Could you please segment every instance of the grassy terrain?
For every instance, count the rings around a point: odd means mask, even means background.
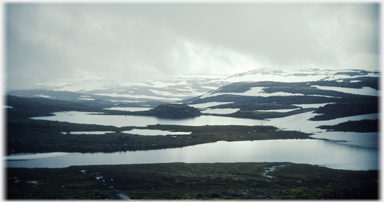
[[[162,164],[115,165],[101,166],[75,166],[57,169],[46,169],[40,168],[36,169],[10,168],[6,169],[6,195],[7,199],[90,199],[96,196],[108,195],[115,191],[126,194],[133,200],[146,199],[257,199],[378,199],[378,171],[345,171],[301,164],[283,163],[214,163],[208,164],[202,163],[196,164],[174,163]],[[267,174],[273,178],[265,177],[261,175],[265,170],[277,165],[287,165]]]

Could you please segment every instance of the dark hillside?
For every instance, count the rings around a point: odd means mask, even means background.
[[[13,90],[8,92],[7,94],[10,95],[22,97],[35,98],[39,97],[44,96],[47,98],[57,100],[63,100],[68,101],[81,102],[82,100],[78,99],[84,94],[73,92],[63,91],[43,90],[36,89],[34,90]]]
[[[8,118],[26,118],[40,116],[47,116],[52,115],[50,114],[54,112],[65,111],[80,111],[97,112],[102,111],[102,108],[110,107],[112,105],[101,104],[96,102],[88,101],[77,102],[73,102],[43,98],[27,98],[15,96],[8,95],[6,98],[6,105],[13,108],[7,108],[7,114]]]
[[[378,132],[379,130],[379,120],[377,119],[375,120],[367,120],[351,121],[345,122],[335,125],[328,125],[320,126],[317,128],[326,129],[331,131],[335,131],[354,132]]]
[[[317,97],[315,96],[279,96],[261,97],[251,96],[231,95],[220,95],[213,97],[209,97],[193,101],[191,104],[195,104],[209,102],[234,102],[234,103],[217,106],[211,108],[239,108],[242,110],[258,110],[279,109],[293,109],[297,107],[291,105],[298,104],[305,104],[320,103],[335,102],[340,101],[340,98]]]
[[[321,107],[314,112],[320,114],[322,114],[317,116],[316,116],[310,120],[327,120],[344,117],[349,116],[360,115],[374,113],[378,113],[379,111],[378,99],[372,99],[370,100],[359,101],[351,102],[345,102],[332,104],[328,104],[323,107]]]
[[[379,79],[381,78],[375,77],[357,77],[355,78],[347,79],[343,79],[343,82],[329,81],[319,81],[311,82],[312,85],[331,86],[340,87],[356,88],[369,87],[370,87],[377,90],[379,89]],[[354,80],[358,80],[362,82],[358,82],[352,83],[351,81]]]
[[[271,81],[255,82],[239,82],[226,85],[215,91],[211,92],[211,96],[205,97],[196,97],[192,99],[184,100],[184,103],[195,104],[211,102],[231,102],[233,103],[214,106],[209,108],[238,108],[243,111],[232,114],[222,116],[249,117],[257,118],[264,117],[278,117],[284,114],[255,114],[252,110],[294,109],[297,108],[296,104],[309,104],[332,103],[339,103],[335,105],[328,104],[327,106],[317,110],[316,113],[322,114],[312,120],[326,120],[355,115],[374,113],[378,113],[378,97],[374,96],[362,95],[340,92],[332,90],[323,90],[311,86],[313,85],[328,86],[348,88],[355,88],[370,87],[378,90],[378,78],[372,77],[358,77],[339,81],[324,81],[302,82],[275,82]],[[263,87],[261,95],[250,96],[250,95],[245,96],[231,93],[244,93],[253,87]],[[296,95],[274,96],[270,93],[291,93]]]

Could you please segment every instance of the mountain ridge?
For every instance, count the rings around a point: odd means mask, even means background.
[[[72,84],[61,85],[61,87],[47,87],[43,89],[23,90],[15,90],[9,91],[5,94],[26,97],[41,97],[46,98],[80,102],[93,101],[97,100],[111,102],[118,104],[127,103],[140,103],[143,105],[156,105],[170,103],[184,103],[191,99],[216,92],[223,92],[223,89],[227,89],[237,83],[241,83],[242,88],[244,88],[244,82],[252,83],[257,82],[285,82],[290,83],[330,81],[334,87],[336,83],[348,85],[348,87],[355,86],[361,87],[360,83],[372,82],[368,86],[378,90],[378,79],[380,75],[380,71],[371,71],[351,69],[335,70],[325,70],[312,68],[298,69],[259,68],[245,72],[236,74],[229,76],[212,76],[194,77],[190,75],[167,80],[146,81],[144,82],[125,84],[110,86],[112,80],[108,79],[97,79],[100,83],[92,89],[85,89],[79,90],[83,83],[87,83],[89,80]],[[74,91],[64,91],[60,90],[64,86],[73,86],[78,84],[80,87],[71,89]],[[244,92],[250,88],[245,86]],[[103,80],[108,82],[104,85]],[[105,87],[109,85],[110,89]]]

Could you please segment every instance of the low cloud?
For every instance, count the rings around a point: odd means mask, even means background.
[[[299,66],[321,68],[354,68],[372,70],[379,69],[379,5],[370,3],[364,4],[264,4],[257,3],[243,4],[226,3],[218,4],[135,4],[131,3],[119,4],[5,4],[6,63],[7,87],[11,89],[33,88],[36,83],[44,84],[83,78],[85,75],[112,78],[119,82],[151,79],[156,77],[169,76],[187,73],[238,73],[261,67],[286,67]]]

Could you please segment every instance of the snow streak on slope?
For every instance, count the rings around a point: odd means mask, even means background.
[[[129,81],[119,82],[109,78],[95,78],[88,76],[83,79],[72,82],[59,81],[55,84],[44,85],[44,89],[58,92],[65,91],[79,94],[75,99],[79,100],[90,101],[97,99],[107,100],[117,102],[143,102],[152,100],[158,102],[180,102],[189,98],[201,96],[201,98],[219,95],[225,93],[214,93],[221,87],[236,82],[258,82],[263,81],[286,82],[309,82],[322,80],[325,81],[332,81],[356,83],[361,81],[360,77],[379,77],[379,73],[360,70],[328,70],[308,68],[288,68],[284,69],[270,68],[260,68],[254,70],[229,76],[223,75],[183,75],[178,77],[168,78],[138,82]],[[299,96],[303,94],[299,93],[290,93],[282,92],[268,93],[264,92],[262,87],[255,87],[248,91],[243,93],[229,93],[244,96],[259,96],[263,97],[274,96]],[[43,96],[55,99],[55,94],[45,94],[44,92]],[[14,94],[22,97],[23,93],[18,92]],[[35,96],[40,96],[43,94],[35,94]],[[313,96],[325,96],[323,95],[310,95]]]
[[[307,68],[298,68],[282,69],[272,68],[274,69],[266,68],[261,68],[242,73],[236,74],[227,78],[226,81],[229,82],[253,82],[264,81],[287,82],[304,82],[324,80],[327,81],[345,79],[355,78],[363,76],[368,77],[378,77],[380,74],[373,72],[369,72],[362,70],[338,70]]]
[[[277,96],[304,96],[304,94],[298,93],[292,94],[294,93],[279,92],[271,93],[267,93],[262,90],[266,87],[251,87],[251,89],[245,92],[241,93],[219,93],[213,92],[207,93],[200,97],[202,99],[204,98],[216,96],[228,94],[234,95],[247,96],[258,96],[262,97]]]

